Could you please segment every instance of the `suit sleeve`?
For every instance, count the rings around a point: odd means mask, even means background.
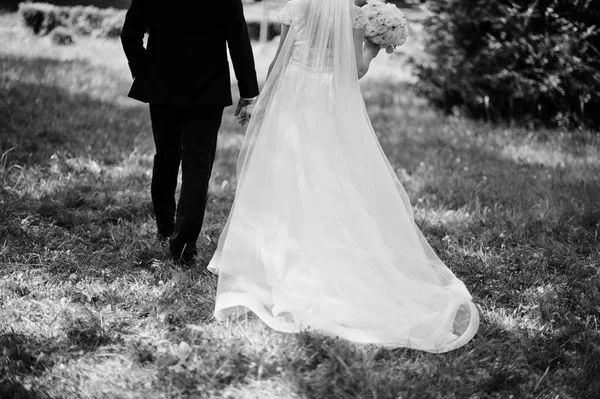
[[[125,54],[127,58],[132,75],[135,78],[137,74],[146,63],[146,59],[147,55],[146,50],[143,45],[143,39],[148,27],[144,11],[144,0],[133,0],[126,14],[125,21],[123,25],[120,37]]]
[[[230,18],[227,41],[231,58],[233,65],[236,78],[238,82],[238,86],[241,98],[252,98],[259,94],[258,84],[256,75],[254,59],[247,26],[243,12],[243,8],[241,0],[232,0],[232,12]]]

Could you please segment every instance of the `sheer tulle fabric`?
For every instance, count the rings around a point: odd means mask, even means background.
[[[234,204],[208,269],[219,275],[215,314],[218,320],[239,316],[250,310],[272,328],[288,333],[311,329],[357,342],[442,352],[462,346],[472,338],[478,327],[478,312],[465,285],[440,261],[415,224],[409,200],[380,146],[370,123],[359,88],[352,42],[352,26],[357,10],[348,0],[293,0],[287,7],[292,7],[294,18],[282,51],[259,99],[238,160],[238,182]]]

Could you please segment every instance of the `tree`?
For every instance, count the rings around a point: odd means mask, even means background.
[[[433,15],[424,21],[426,34],[425,47],[429,60],[415,62],[419,81],[418,88],[432,103],[449,112],[458,108],[473,117],[494,120],[533,121],[540,124],[555,126],[559,125],[586,126],[596,128],[600,126],[600,113],[594,111],[600,108],[600,30],[597,25],[600,20],[600,1],[587,0],[430,0],[428,7]]]

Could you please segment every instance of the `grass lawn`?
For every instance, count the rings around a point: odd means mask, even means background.
[[[232,108],[226,111],[213,175],[207,214],[200,240],[201,259],[198,268],[180,268],[167,259],[167,249],[157,243],[149,193],[153,151],[147,106],[126,98],[130,78],[119,42],[78,38],[74,47],[57,47],[22,30],[15,14],[0,16],[0,398],[487,398],[600,398],[600,136],[587,132],[541,130],[489,125],[438,113],[413,94],[408,72],[390,73],[402,67],[402,57],[378,57],[371,75],[362,84],[366,105],[383,147],[413,201],[417,222],[443,260],[465,282],[481,312],[481,328],[473,341],[461,349],[440,355],[403,349],[391,350],[353,344],[309,333],[289,335],[271,331],[253,317],[223,325],[211,319],[217,278],[204,271],[230,209],[236,184],[235,163],[244,132],[234,121]],[[262,77],[275,47],[256,46],[258,70]]]

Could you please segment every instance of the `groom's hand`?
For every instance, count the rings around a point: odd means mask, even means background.
[[[236,110],[234,115],[238,117],[239,124],[243,126],[249,122],[251,115],[251,110],[256,100],[256,98],[249,99],[245,98],[241,98],[238,103]]]
[[[249,98],[240,98],[235,112],[235,116],[241,116],[242,111],[244,111],[247,107],[255,102],[255,98],[247,99]]]

